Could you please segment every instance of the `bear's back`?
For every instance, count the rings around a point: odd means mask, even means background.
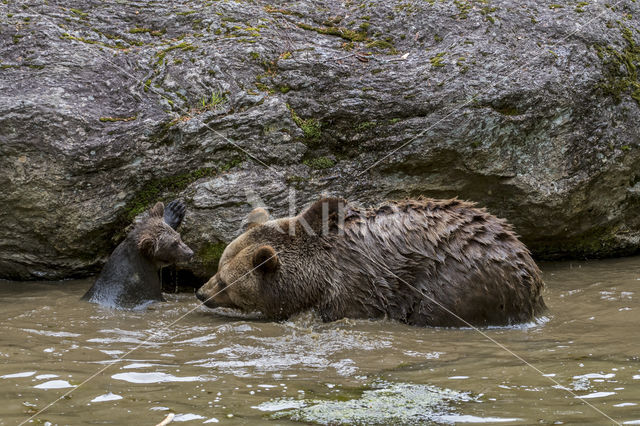
[[[371,311],[384,311],[391,318],[418,325],[446,326],[473,325],[504,325],[529,321],[546,309],[541,294],[543,286],[539,270],[526,248],[518,239],[506,222],[469,203],[455,199],[447,200],[420,199],[385,204],[375,209],[355,210],[346,220],[342,249],[358,253],[364,261],[370,261],[379,276],[374,277],[363,267],[365,276],[358,276],[349,286],[358,286],[357,280],[368,280],[375,283],[371,288],[353,291],[355,299],[369,297],[370,301],[357,301]]]

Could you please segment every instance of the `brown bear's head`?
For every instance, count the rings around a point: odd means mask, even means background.
[[[267,212],[263,209],[255,209],[248,217],[248,229],[225,248],[219,263],[218,272],[198,290],[197,297],[209,307],[225,307],[239,309],[246,312],[258,311],[273,319],[283,319],[314,306],[321,298],[331,281],[327,276],[328,268],[333,269],[333,256],[328,241],[338,231],[339,217],[345,205],[342,199],[325,198],[318,201],[298,216],[274,220],[270,220]]]
[[[194,253],[187,245],[182,242],[180,234],[173,229],[163,218],[164,212],[164,207],[163,203],[159,202],[149,211],[148,217],[144,219],[136,228],[134,233],[137,247],[144,256],[152,260],[159,266],[164,266],[191,259]]]

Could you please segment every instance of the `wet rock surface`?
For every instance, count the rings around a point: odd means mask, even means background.
[[[317,198],[320,193],[339,195],[367,206],[389,198],[424,196],[469,198],[510,221],[538,258],[610,256],[636,252],[640,247],[640,136],[638,122],[640,87],[636,67],[640,59],[639,4],[629,0],[615,4],[445,0],[417,2],[195,2],[23,2],[0,5],[0,278],[58,278],[96,273],[133,219],[156,201],[182,197],[189,207],[181,235],[198,255],[190,270],[201,277],[214,273],[223,245],[239,233],[246,214],[257,204],[266,205],[274,216],[288,215]]]

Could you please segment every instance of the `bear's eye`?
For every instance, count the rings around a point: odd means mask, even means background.
[[[179,243],[179,241],[175,240],[177,241],[172,241],[174,242],[170,245],[173,247],[178,247]]]

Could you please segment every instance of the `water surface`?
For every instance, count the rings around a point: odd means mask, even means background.
[[[323,325],[314,314],[304,314],[288,322],[278,323],[201,308],[192,294],[167,295],[168,302],[143,312],[114,311],[79,301],[92,280],[45,283],[0,282],[1,319],[0,338],[0,425],[17,424],[71,389],[76,390],[37,417],[37,421],[58,424],[156,424],[172,411],[178,423],[293,424],[297,421],[329,423],[479,423],[524,424],[541,423],[610,423],[596,408],[620,423],[640,424],[640,257],[615,260],[542,264],[547,285],[545,300],[551,311],[545,321],[520,327],[483,329],[485,333],[543,372],[544,376],[474,330],[417,328],[387,321],[340,321]],[[115,364],[78,388],[85,379],[115,360]]]

